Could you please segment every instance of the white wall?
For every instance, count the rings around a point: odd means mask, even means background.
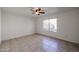
[[[64,13],[54,14],[53,16],[53,14],[47,17],[42,17],[37,20],[36,19],[37,27],[37,33],[45,34],[46,35],[58,38],[68,41],[72,42],[79,43],[79,10],[72,10],[74,11],[62,12]],[[56,33],[52,32],[48,32],[44,30],[43,30],[42,26],[42,22],[44,19],[53,18],[55,17],[58,17],[57,24],[57,26],[58,28]]]
[[[0,44],[1,42],[1,7],[0,9]]]
[[[32,34],[34,33],[34,22],[32,18],[22,15],[16,14],[11,13],[3,11],[2,14],[2,40],[6,40],[18,37]]]

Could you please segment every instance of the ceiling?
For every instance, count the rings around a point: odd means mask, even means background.
[[[46,13],[43,15],[38,15],[32,14],[31,8],[33,7],[3,7],[3,9],[2,7],[3,11],[11,12],[17,14],[25,15],[31,17],[36,17],[45,16],[56,13],[63,12],[76,9],[79,9],[79,8],[75,7],[40,7],[45,10]]]

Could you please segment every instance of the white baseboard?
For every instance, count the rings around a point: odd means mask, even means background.
[[[2,42],[8,40],[19,38],[27,36],[30,36],[36,34],[34,33],[26,35],[25,35],[12,38],[8,39],[2,40]]]
[[[38,34],[45,35],[46,36],[55,38],[61,40],[73,43],[78,44],[79,44],[78,42],[66,40],[66,37],[65,39],[60,37],[51,36],[43,33],[35,33]]]

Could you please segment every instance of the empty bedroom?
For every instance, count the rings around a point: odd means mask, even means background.
[[[77,7],[0,7],[0,52],[79,52],[79,8]]]

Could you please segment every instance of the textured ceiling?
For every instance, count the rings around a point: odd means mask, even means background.
[[[3,11],[5,11],[17,14],[25,15],[31,17],[38,17],[45,16],[56,13],[63,12],[71,10],[78,9],[77,7],[40,7],[45,10],[46,13],[43,15],[39,15],[41,16],[33,14],[32,15],[31,7],[3,7],[3,9],[2,7]]]

